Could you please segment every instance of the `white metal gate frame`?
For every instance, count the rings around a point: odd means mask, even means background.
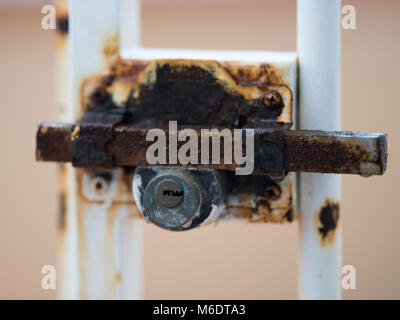
[[[107,196],[96,205],[86,206],[79,204],[78,196],[79,181],[85,178],[81,169],[76,169],[64,164],[61,177],[67,186],[65,193],[65,227],[59,232],[58,287],[57,297],[61,299],[141,299],[143,274],[143,221],[134,218],[136,214],[128,203],[109,213],[116,186],[109,186]],[[80,85],[83,79],[91,75],[100,73],[123,53],[140,55],[140,0],[69,0],[69,27],[68,46],[61,38],[58,49],[59,56],[58,71],[60,104],[64,106],[61,116],[64,121],[73,122],[80,117]],[[298,124],[300,129],[340,130],[340,99],[341,31],[340,22],[341,0],[297,0],[297,38],[299,70],[299,91]],[[300,240],[299,245],[299,296],[305,299],[341,299],[340,281],[342,258],[341,248],[342,244],[340,224],[333,240],[327,245],[322,244],[315,227],[315,214],[329,198],[339,202],[341,187],[340,175],[326,174],[302,173],[299,177]],[[57,5],[63,15],[66,11],[65,1],[58,0]],[[105,41],[116,40],[108,45],[108,52],[104,52]],[[118,39],[122,41],[119,49]],[[147,49],[146,55],[153,49]],[[155,50],[154,55],[161,53]],[[114,174],[118,177],[118,169]]]

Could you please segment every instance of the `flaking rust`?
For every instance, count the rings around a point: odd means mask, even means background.
[[[214,60],[170,59],[142,60],[122,59],[119,55],[119,38],[115,35],[106,38],[102,52],[107,66],[104,72],[84,79],[81,84],[81,121],[71,125],[51,124],[42,124],[38,132],[37,160],[72,161],[73,166],[99,168],[129,168],[148,165],[145,155],[150,143],[145,140],[146,132],[153,128],[166,128],[170,121],[177,121],[180,128],[193,128],[198,137],[202,128],[254,128],[255,150],[253,173],[262,177],[250,176],[246,184],[235,180],[229,181],[229,186],[255,186],[250,190],[241,190],[237,195],[233,189],[228,192],[225,210],[220,217],[225,218],[227,214],[253,222],[270,222],[274,223],[291,222],[296,218],[294,200],[293,175],[287,172],[350,173],[365,176],[383,174],[386,168],[387,155],[386,134],[350,132],[329,132],[313,130],[291,130],[293,95],[286,72],[274,64],[258,62],[225,62]],[[338,206],[328,205],[322,212],[320,221],[323,241],[328,242],[335,230],[338,217],[329,219],[328,209],[338,213]],[[184,167],[203,168],[233,171],[236,164],[201,164],[197,162]],[[130,176],[122,170],[123,181],[129,181]],[[262,183],[254,183],[258,178]]]
[[[122,59],[119,55],[119,37],[114,34],[106,38],[102,52],[107,66],[104,72],[84,79],[81,84],[81,121],[73,127],[72,142],[58,135],[63,130],[68,133],[68,127],[52,128],[51,136],[39,131],[37,159],[51,161],[70,161],[70,149],[75,156],[71,158],[74,165],[90,166],[95,164],[102,167],[146,165],[144,155],[146,144],[142,135],[151,127],[163,127],[170,121],[177,121],[179,125],[192,127],[257,128],[260,140],[255,157],[256,173],[284,174],[290,171],[332,173],[356,173],[365,176],[385,173],[387,156],[386,135],[342,132],[291,131],[293,95],[284,70],[271,63],[258,63],[224,62],[213,60],[168,59],[144,60]],[[93,134],[74,144],[80,125],[88,127]],[[262,201],[259,206],[262,212],[269,211]],[[55,139],[60,142],[58,149],[51,146]],[[215,169],[235,169],[219,165]],[[263,131],[273,128],[271,132]]]
[[[381,175],[385,172],[387,160],[386,134],[345,132],[327,132],[308,130],[293,131],[267,128],[254,130],[254,143],[255,149],[253,174],[279,175],[283,178],[287,172],[307,172],[357,174],[365,176]],[[146,135],[151,129],[143,124],[117,124],[124,116],[120,114],[112,114],[104,118],[102,113],[87,113],[80,123],[68,125],[56,123],[44,123],[40,125],[37,138],[37,160],[48,161],[72,162],[74,166],[104,167],[147,166],[146,152],[152,143],[146,140]],[[210,158],[208,163],[198,158],[196,162],[180,166],[224,170],[235,170],[238,166],[237,162],[213,164]],[[164,126],[158,126],[165,132],[167,155],[169,150],[169,129]],[[199,142],[202,137],[202,130],[197,128],[193,131]],[[201,154],[201,144],[197,150],[197,158]],[[176,142],[179,148],[184,145],[184,141]],[[221,155],[222,160],[225,152],[225,148]],[[80,127],[79,134],[74,134]],[[220,132],[216,129],[216,133],[220,136]],[[82,132],[83,125],[86,129]]]
[[[281,181],[277,182],[264,176],[249,177],[233,177],[235,181],[231,181],[227,203],[224,211],[220,216],[219,220],[243,219],[251,223],[274,223],[283,224],[290,223],[297,219],[297,213],[293,196],[294,192],[293,180],[295,179],[294,174],[291,173]]]
[[[320,237],[321,245],[325,246],[334,243],[336,239],[336,236],[339,225],[339,202],[335,200],[327,198],[325,202],[321,207],[315,214],[315,221],[316,231]]]
[[[114,37],[108,40],[103,51],[110,67],[102,74],[93,76],[84,80],[81,87],[81,103],[89,110],[109,110],[122,109],[129,113],[135,122],[150,123],[154,125],[165,124],[170,120],[174,120],[186,125],[212,125],[228,127],[260,127],[280,125],[289,128],[292,123],[292,112],[293,94],[288,83],[284,79],[279,68],[271,64],[261,63],[243,64],[232,62],[221,62],[214,60],[159,59],[153,60],[141,60],[123,59],[118,56],[118,40]],[[266,98],[273,92],[282,100],[277,108],[269,108]],[[93,92],[101,92],[104,98],[102,103],[93,103]],[[187,112],[190,107],[191,113]]]
[[[58,33],[67,35],[68,33],[69,28],[68,13],[68,0],[57,0],[55,1],[56,13],[56,29]]]
[[[118,54],[119,39],[115,35],[105,41],[103,53],[109,67],[103,73],[84,79],[81,85],[81,115],[87,111],[114,112],[122,109],[138,122],[154,125],[165,124],[170,120],[175,120],[184,125],[217,125],[231,128],[242,127],[267,127],[277,125],[288,128],[292,125],[292,114],[293,94],[284,76],[277,66],[267,63],[255,63],[245,64],[237,62],[223,62],[212,60],[144,60],[122,59]],[[281,223],[290,222],[295,219],[293,199],[293,183],[294,175],[290,174],[283,183],[274,182],[267,177],[260,177],[261,185],[250,190],[238,202],[234,195],[230,197],[231,201],[225,209],[219,220],[228,218],[229,213],[234,212],[234,217],[254,222],[264,222]],[[125,199],[129,198],[126,189],[131,180],[131,174],[123,170],[118,183],[123,185],[121,196]],[[272,108],[264,101],[272,94],[276,94],[281,103]],[[186,108],[191,108],[192,112],[188,113]],[[83,201],[93,201],[85,197]],[[130,199],[129,204],[135,204]]]
[[[386,134],[381,134],[357,132],[341,131],[332,132],[299,130],[301,131],[288,131],[288,137],[286,140],[286,161],[288,170],[311,172],[354,173],[364,176],[368,176],[385,173],[387,161],[387,138]]]

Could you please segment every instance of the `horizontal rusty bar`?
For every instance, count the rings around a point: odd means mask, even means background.
[[[332,132],[309,130],[292,130],[263,128],[254,130],[254,174],[285,174],[289,172],[304,172],[357,174],[366,176],[383,174],[386,170],[387,154],[387,134],[340,131]],[[74,149],[81,150],[79,156],[86,158],[79,162],[86,166],[101,167],[97,155],[92,153],[98,151],[100,156],[106,154],[112,156],[114,166],[147,166],[146,151],[153,141],[146,141],[146,136],[150,128],[131,124],[123,124],[115,125],[112,129],[112,137],[108,139],[102,139],[102,130],[106,136],[110,134],[110,127],[99,124],[96,130],[90,131],[83,134],[80,129],[83,123],[71,125],[54,123],[43,123],[38,127],[36,156],[39,161],[73,162],[73,158],[78,156],[72,154]],[[218,169],[218,170],[234,170],[240,166],[235,163],[229,164],[224,164],[223,142],[221,145],[221,164],[192,164],[184,165],[188,167]],[[73,146],[74,142],[79,144],[81,140],[91,141],[90,145],[99,148],[88,150]],[[165,133],[168,147],[168,128],[161,128]],[[200,140],[201,130],[194,128]],[[185,142],[178,142],[178,148]],[[167,163],[166,165],[183,165]],[[211,160],[211,149],[209,152]]]
[[[70,162],[72,153],[72,145],[71,136],[74,126],[70,124],[58,123],[43,123],[38,126],[37,135],[36,158],[38,160],[44,161],[63,162]]]
[[[306,172],[347,173],[359,174],[363,176],[378,175],[382,174],[386,171],[387,157],[387,135],[382,133],[371,133],[344,131],[336,131],[330,132],[309,130],[305,131],[302,130],[296,131],[289,130],[286,136],[286,162],[288,171]]]

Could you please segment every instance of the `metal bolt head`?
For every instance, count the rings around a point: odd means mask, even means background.
[[[159,174],[150,181],[146,187],[143,194],[143,214],[146,219],[163,228],[171,230],[183,230],[189,228],[194,220],[198,215],[201,204],[202,198],[199,185],[190,174],[186,174],[179,171],[168,171]]]
[[[270,91],[268,91],[264,97],[264,103],[267,108],[273,110],[277,110],[281,108],[283,104],[282,96],[276,91],[272,90]]]
[[[162,181],[157,185],[155,193],[156,193],[156,199],[159,204],[166,208],[174,208],[178,206],[183,200],[184,196],[184,192],[182,187],[180,183],[171,179],[167,179]]]

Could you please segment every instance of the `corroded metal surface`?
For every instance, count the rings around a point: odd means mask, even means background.
[[[250,222],[284,223],[293,221],[297,216],[294,194],[294,176],[288,172],[350,173],[365,175],[382,174],[386,168],[386,135],[344,132],[302,131],[291,131],[294,96],[287,72],[274,63],[244,62],[226,62],[214,60],[172,59],[140,60],[119,58],[118,37],[113,35],[104,41],[103,55],[107,66],[102,73],[82,79],[79,99],[81,119],[72,125],[44,123],[38,127],[36,159],[43,161],[72,162],[73,166],[88,168],[84,172],[101,168],[127,168],[120,173],[124,181],[131,181],[134,167],[149,165],[146,159],[146,152],[151,143],[145,140],[148,130],[156,127],[164,130],[168,142],[168,121],[178,121],[178,130],[192,127],[200,138],[201,130],[207,128],[254,129],[255,158],[254,176],[237,176],[232,172],[239,167],[235,164],[199,164],[179,165],[180,167],[218,170],[225,177],[226,195],[222,205],[205,220],[203,224],[228,219],[244,219]],[[135,204],[131,195],[124,195],[128,203]],[[178,142],[178,148],[186,142]],[[224,157],[223,147],[220,156]]]
[[[182,59],[166,59],[146,60],[122,59],[119,55],[119,37],[117,33],[106,31],[102,41],[101,60],[98,53],[93,63],[76,66],[78,77],[74,88],[79,88],[79,99],[74,99],[72,114],[74,119],[81,118],[71,129],[65,141],[59,134],[68,128],[61,125],[57,128],[39,128],[37,158],[42,160],[61,161],[70,154],[73,166],[87,168],[75,170],[74,180],[78,180],[76,211],[80,228],[78,239],[84,245],[86,234],[81,226],[98,204],[95,198],[83,196],[80,180],[82,176],[92,176],[93,172],[102,168],[114,168],[116,158],[114,152],[107,149],[113,145],[115,136],[114,132],[122,122],[149,128],[160,125],[166,125],[170,119],[189,126],[203,125],[220,126],[231,128],[254,127],[258,128],[274,127],[291,128],[295,87],[296,62],[295,56],[274,58],[272,62],[238,62],[236,55],[232,59],[206,58],[202,60]],[[288,222],[286,218],[280,219],[288,211],[293,212],[293,176],[289,175],[284,181],[290,181],[290,188],[279,182],[274,182],[267,176],[262,177],[260,182],[252,184],[251,179],[246,182],[258,187],[238,191],[233,190],[228,200],[229,208],[223,212],[236,212],[232,215],[212,214],[205,223],[232,217],[260,222]],[[66,14],[61,14],[58,20],[59,34],[64,44],[70,26]],[[125,181],[132,181],[132,166],[122,166],[127,170],[114,169],[109,172],[118,171],[121,178],[117,183],[126,186]],[[265,196],[265,190],[268,183],[281,190],[282,198],[278,196]],[[85,252],[87,248],[83,245],[80,251],[81,274],[86,273]],[[115,205],[136,207],[131,194],[124,194],[125,202]],[[93,177],[93,181],[86,183],[93,188],[99,181],[99,186],[108,184],[101,182],[102,177]],[[95,70],[100,60],[105,62],[101,72]],[[82,50],[83,59],[81,55],[74,57],[80,61],[85,61],[87,54]],[[111,207],[104,206],[107,215],[112,215]],[[138,165],[143,159],[142,154],[138,154]],[[135,158],[134,154],[127,151],[126,155]],[[87,290],[83,287],[81,291],[83,296]],[[229,182],[237,185],[238,180]],[[232,172],[226,172],[230,176],[234,176]],[[258,217],[275,217],[272,219]],[[71,34],[75,31],[71,28]]]
[[[339,131],[328,132],[324,131],[304,130],[297,131],[289,131],[286,140],[286,162],[288,171],[309,172],[334,173],[349,173],[358,174],[363,176],[380,175],[386,171],[387,161],[387,135],[382,133],[367,133],[361,132]]]
[[[56,28],[57,32],[64,35],[68,34],[69,25],[68,10],[68,0],[57,0],[55,1],[56,13]]]
[[[146,192],[152,179],[175,172],[179,172],[192,175],[197,182],[200,202],[200,208],[189,225],[177,228],[165,225],[166,221],[162,220],[155,223],[170,230],[188,230],[193,228],[223,221],[244,221],[252,223],[289,223],[298,218],[294,196],[294,177],[291,173],[281,181],[275,181],[267,176],[238,176],[229,171],[186,169],[175,167],[141,167],[136,170],[132,185],[132,189],[135,199],[136,206],[143,212],[150,209],[145,207]],[[175,210],[164,210],[158,206],[159,216],[176,214]],[[155,206],[156,201],[152,199],[146,206]],[[149,220],[154,222],[152,218],[148,218],[148,212],[143,215]],[[192,217],[187,211],[185,215]],[[154,194],[149,196],[154,199]],[[194,193],[188,196],[193,197]]]
[[[386,134],[350,132],[330,132],[307,130],[281,130],[264,128],[255,130],[254,137],[255,152],[254,159],[254,173],[262,174],[295,172],[346,173],[366,176],[383,174],[386,170],[387,154],[387,147]],[[81,124],[71,125],[62,125],[51,123],[44,123],[38,128],[37,143],[37,160],[69,162],[73,160],[74,143],[78,143],[82,140],[93,147],[89,150],[82,148],[88,152],[80,152],[78,157],[86,157],[82,162],[87,166],[100,166],[107,167],[111,158],[113,159],[113,166],[147,166],[146,150],[153,143],[145,140],[149,128],[131,124],[121,124],[114,126],[111,133],[108,125],[100,124],[95,126],[96,130],[83,132],[79,130]],[[208,164],[189,164],[184,166],[191,167],[225,170],[234,170],[239,167],[236,163],[228,164],[212,164],[210,160]],[[202,130],[195,130],[200,140]],[[104,154],[108,155],[104,163],[101,158]],[[164,128],[168,139],[168,128]],[[184,142],[178,142],[178,149]],[[81,150],[78,145],[75,149]],[[198,155],[202,154],[199,149]]]
[[[216,221],[225,220],[238,220],[243,219],[248,222],[253,223],[290,223],[297,218],[297,208],[294,197],[295,193],[294,178],[294,173],[289,173],[283,180],[278,182],[266,176],[238,176],[229,171],[227,183],[228,187],[227,192],[226,206]]]
[[[220,210],[225,198],[223,172],[212,170],[184,169],[175,167],[169,168],[152,167],[144,168],[141,167],[136,169],[135,177],[133,181],[133,193],[135,198],[135,202],[142,212],[145,219],[165,229],[179,231],[188,230],[197,227],[207,220],[211,215],[215,214],[214,210]],[[163,185],[168,189],[163,188],[164,194],[157,194],[162,190],[156,190]],[[169,198],[173,197],[179,201],[164,200],[165,196]]]
[[[82,102],[88,106],[88,111],[103,111],[112,112],[119,109],[129,114],[131,120],[136,123],[144,123],[154,125],[162,125],[172,120],[189,125],[207,124],[211,126],[238,127],[246,125],[261,127],[278,125],[290,127],[292,123],[292,114],[293,94],[290,87],[277,67],[272,64],[265,63],[251,64],[228,62],[221,62],[213,60],[186,60],[182,59],[136,60],[118,59],[104,74],[86,79],[82,87]]]

